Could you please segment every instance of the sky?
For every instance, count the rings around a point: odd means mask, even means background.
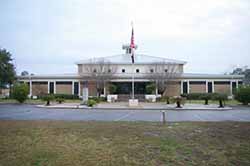
[[[187,61],[184,70],[187,73],[215,73],[220,74],[231,71],[234,67],[250,66],[250,0],[156,0],[39,0],[1,0],[0,11],[0,47],[8,50],[12,54],[17,71],[19,73],[25,70],[30,73],[39,74],[50,74],[77,73],[77,67],[75,62],[94,57],[98,57],[109,56],[124,53],[122,49],[122,44],[130,43],[131,29],[131,21],[133,21],[135,38],[135,43],[139,46],[135,53],[140,53],[155,56]]]

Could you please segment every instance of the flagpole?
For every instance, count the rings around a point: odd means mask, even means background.
[[[134,101],[134,63],[132,63],[132,98]]]

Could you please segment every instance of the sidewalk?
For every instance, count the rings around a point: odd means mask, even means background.
[[[70,103],[56,104],[48,106],[44,105],[37,105],[38,107],[47,108],[53,108],[80,109],[104,109],[117,110],[124,109],[128,110],[130,109],[135,110],[133,109],[142,110],[231,110],[232,108],[228,106],[226,106],[223,108],[218,108],[218,105],[214,104],[205,105],[201,104],[186,104],[180,108],[176,108],[176,106],[175,104],[171,104],[159,103],[161,102],[154,103],[140,102],[138,107],[129,107],[128,102],[120,102],[110,103],[102,102],[104,103],[100,103],[93,107],[92,108],[85,105],[81,105],[78,103]]]

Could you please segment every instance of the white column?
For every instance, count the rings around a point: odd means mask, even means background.
[[[54,94],[56,94],[56,81],[54,81]]]
[[[30,80],[29,83],[29,93],[30,91],[29,96],[31,99],[32,95],[32,80]]]
[[[188,82],[187,80],[187,92],[189,95],[190,89],[189,80]]]
[[[50,81],[48,81],[48,87],[47,85],[48,91],[48,95],[50,91],[50,87],[49,84],[50,86]]]
[[[206,93],[208,93],[208,81],[206,79]]]
[[[181,94],[183,94],[183,81],[181,79]]]
[[[74,81],[72,81],[72,95],[74,95]]]
[[[81,90],[80,85],[81,85],[79,80],[78,85],[78,95],[80,98],[80,92]]]
[[[238,79],[236,82],[236,89],[238,89]]]
[[[232,80],[230,80],[230,94],[232,97],[233,93]]]
[[[214,93],[214,81],[212,81],[212,93]]]

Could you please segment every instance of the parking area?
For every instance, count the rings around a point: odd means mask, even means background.
[[[79,121],[77,120],[86,121],[161,121],[162,117],[162,110],[119,110],[111,109],[113,110],[101,109],[57,109],[39,108],[34,105],[4,104],[0,104],[0,119],[3,120],[58,120]],[[182,110],[178,111],[170,110],[166,110],[166,117],[167,121],[250,121],[250,107],[233,107],[232,110],[221,111],[211,110],[212,111],[204,110]]]

